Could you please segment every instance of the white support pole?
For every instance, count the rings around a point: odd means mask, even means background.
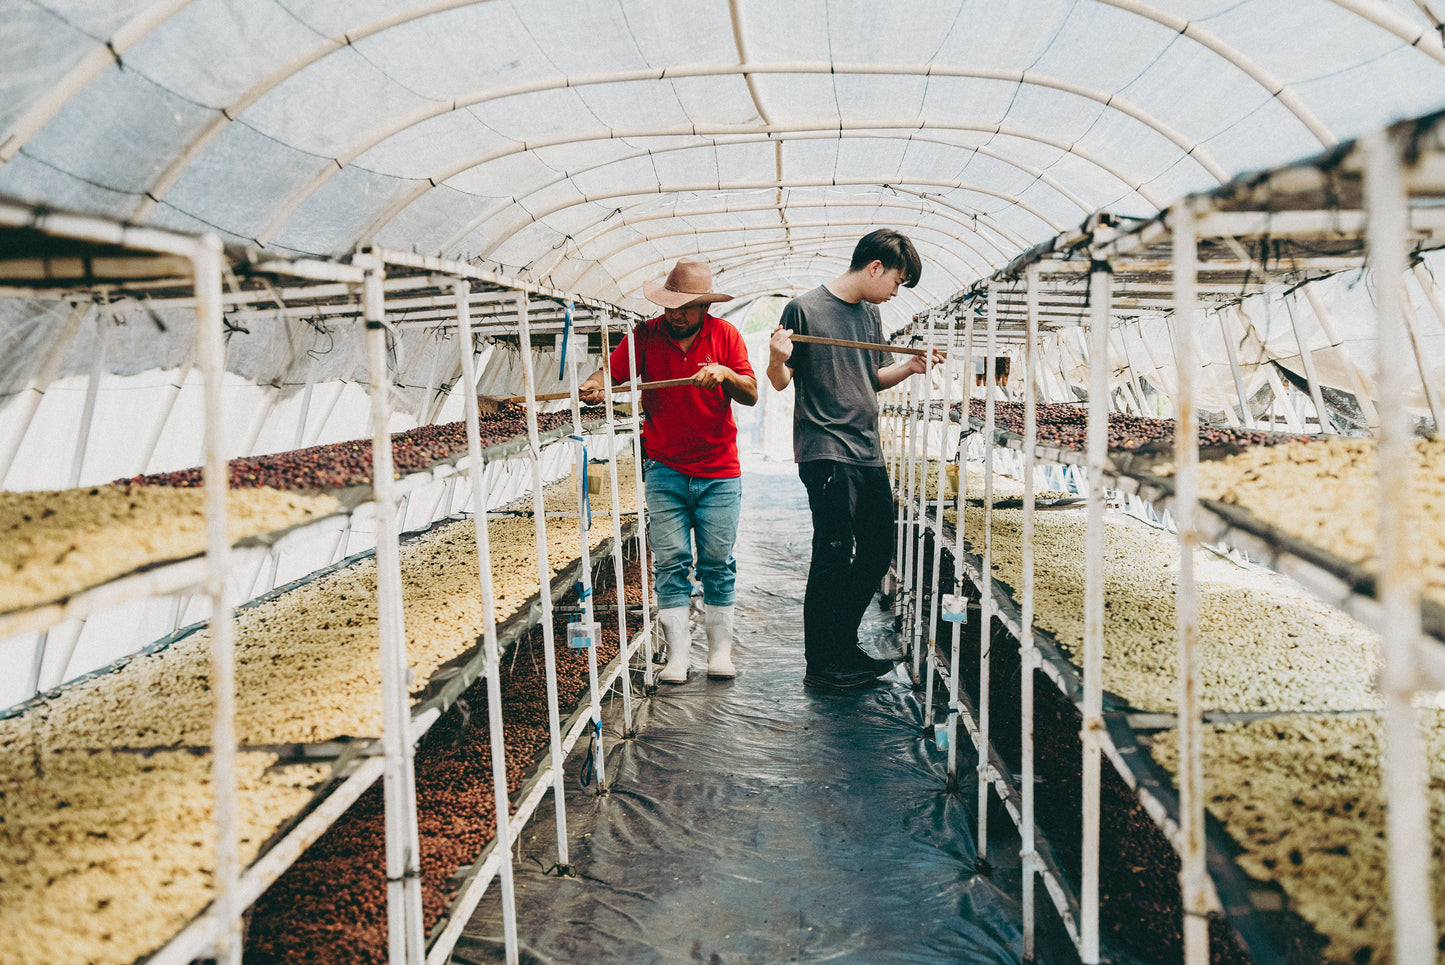
[[[1126,385],[1132,392],[1137,413],[1142,416],[1148,415],[1144,404],[1145,398],[1144,391],[1127,346],[1127,337],[1122,325],[1117,330],[1110,333],[1112,343],[1116,335],[1120,356],[1125,360],[1125,367],[1128,378]]]
[[[1379,415],[1361,370],[1345,350],[1334,326],[1332,315],[1315,290],[1315,286],[1306,284],[1302,289],[1321,328],[1349,374],[1352,387],[1368,428],[1373,432],[1379,428]],[[1417,272],[1423,266],[1417,265]]]
[[[910,513],[915,524],[913,553],[914,567],[913,582],[912,644],[922,666],[925,622],[922,610],[924,597],[925,553],[927,542],[926,508],[928,463],[930,448],[930,416],[932,389],[931,378],[932,365],[930,356],[925,356],[926,373],[918,389],[921,405],[917,424],[921,437],[919,451],[917,490],[909,494]],[[932,676],[926,681],[916,676],[916,682],[924,683],[927,694],[931,698]],[[932,340],[933,316],[930,312],[927,333],[930,345]],[[931,700],[926,704],[931,711]],[[940,462],[939,475],[943,474]]]
[[[541,608],[541,627],[543,638],[556,830],[558,846],[558,865],[561,873],[570,875],[566,824],[565,777],[556,673],[556,660],[546,527],[544,482],[541,464],[539,434],[537,423],[536,383],[533,368],[530,332],[528,294],[523,290],[517,294],[519,337],[532,473],[532,499]]]
[[[933,601],[930,615],[929,654],[930,658],[928,692],[931,701],[937,666],[937,635],[941,590],[941,559],[943,554],[944,514],[948,492],[947,479],[947,465],[950,457],[947,442],[950,435],[951,391],[953,383],[954,361],[953,345],[956,328],[956,313],[949,312],[946,334],[947,353],[944,361],[940,405],[942,416],[938,482],[934,532],[935,548],[933,579]],[[956,557],[954,568],[954,594],[959,593],[958,579],[960,575],[959,562]],[[946,718],[951,722],[956,712],[956,703],[949,699]],[[933,725],[934,715],[931,704],[924,718],[928,726]],[[953,750],[950,741],[949,752]]]
[[[1333,431],[1333,426],[1329,418],[1315,370],[1311,351],[1302,333],[1294,308],[1294,301],[1292,297],[1287,296],[1283,299],[1301,357],[1311,398],[1317,413],[1319,427],[1318,432],[1325,433]]]
[[[1023,456],[1024,499],[1021,536],[1022,593],[1020,626],[1024,636],[1020,643],[1021,802],[1020,825],[1021,847],[1023,959],[1032,963],[1035,958],[1035,876],[1040,865],[1035,846],[1034,670],[1041,666],[1041,655],[1035,645],[1033,632],[1034,592],[1033,532],[1035,504],[1034,466],[1037,435],[1036,391],[1034,372],[1038,333],[1038,302],[1039,266],[1035,264],[1026,268],[1026,331],[1023,349],[1024,404],[1025,414]]]
[[[935,525],[932,529],[932,540],[934,546],[929,613],[927,629],[927,665],[923,722],[925,737],[931,731],[934,719],[934,696],[937,661],[936,645],[940,590],[942,517],[947,475],[946,470],[947,461],[946,446],[949,422],[948,396],[945,365],[945,379],[940,389],[940,410],[942,420],[939,427],[940,443],[935,493],[936,500]],[[928,312],[926,347],[931,351],[935,345],[937,325],[935,312]],[[931,385],[934,372],[932,354],[925,356],[924,379]],[[926,527],[927,507],[927,488],[920,499]],[[931,423],[925,420],[925,431],[931,431]]]
[[[566,360],[567,378],[573,424],[573,439],[576,443],[576,494],[581,571],[578,589],[584,620],[590,627],[595,622],[591,556],[589,539],[590,519],[590,501],[587,481],[588,457],[581,416],[577,374],[578,354],[568,346],[562,350]],[[605,749],[601,717],[601,698],[597,666],[596,639],[587,649],[590,702],[593,729],[591,751],[597,784],[596,793],[600,796],[608,792],[605,768]],[[572,312],[572,304],[569,300],[566,311]],[[625,638],[619,638],[620,644],[625,647]],[[568,331],[566,337],[572,337]]]
[[[92,303],[86,302],[72,305],[65,322],[38,371],[21,398],[12,403],[15,407],[15,427],[11,436],[0,447],[0,485],[3,485],[36,411],[63,364],[84,318],[92,308]]]
[[[1202,765],[1201,664],[1199,649],[1199,600],[1194,571],[1194,555],[1200,544],[1197,497],[1198,435],[1194,399],[1198,363],[1195,332],[1198,324],[1197,241],[1194,213],[1187,203],[1175,204],[1170,213],[1173,235],[1175,317],[1179,320],[1175,437],[1176,485],[1173,513],[1179,540],[1179,565],[1176,608],[1178,652],[1178,729],[1181,884],[1185,965],[1209,965],[1208,915],[1210,908],[1210,892],[1205,860],[1205,796]],[[1223,331],[1242,404],[1246,404],[1229,331]]]
[[[496,831],[494,839],[500,862],[505,965],[518,965],[519,958],[514,885],[509,826],[510,816],[500,682],[500,654],[496,630],[487,512],[488,501],[479,432],[479,409],[475,392],[463,392],[463,403],[469,459],[468,477],[474,509],[474,531],[478,563],[479,589],[483,612],[483,640]],[[453,287],[457,308],[459,362],[465,384],[474,384],[475,377],[471,346],[469,282],[457,279]]]
[[[905,469],[906,465],[907,439],[911,426],[911,419],[906,410],[910,387],[906,382],[892,389],[895,412],[896,435],[894,439],[895,457],[895,466],[891,476],[891,487],[895,495],[895,550],[892,563],[893,589],[892,611],[895,619],[902,619],[905,603],[905,585],[903,572],[907,530]],[[915,661],[913,673],[915,680],[920,669]]]
[[[298,449],[303,447],[306,426],[313,400],[315,383],[315,372],[314,367],[309,370],[295,429],[292,442],[292,449]]]
[[[418,426],[426,424],[430,421],[429,414],[440,376],[440,362],[443,352],[442,343],[444,339],[443,327],[439,325],[430,332],[431,338],[423,340],[423,347],[433,339],[437,342],[430,368],[427,381],[416,410],[414,418]]]
[[[146,442],[139,449],[140,455],[133,467],[134,471],[131,475],[141,475],[145,474],[153,458],[161,437],[194,366],[196,354],[196,343],[201,334],[197,332],[193,337],[182,362],[178,369],[176,380],[168,388],[166,401],[161,408],[161,413],[152,426]]]
[[[1402,289],[1400,302],[1402,319],[1421,380],[1422,387],[1434,426],[1432,434],[1438,436],[1442,431],[1442,408],[1437,390],[1430,378],[1426,359],[1421,346],[1418,333],[1419,325],[1413,306],[1404,288],[1402,279]]]
[[[1402,510],[1409,502],[1413,449],[1408,414],[1403,403],[1407,386],[1400,360],[1407,350],[1402,286],[1398,282],[1404,274],[1407,215],[1399,146],[1381,132],[1364,138],[1368,263],[1375,280],[1378,342],[1377,400],[1381,421],[1378,443],[1379,570],[1377,596],[1382,610],[1380,690],[1385,699],[1382,758],[1391,913],[1393,921],[1395,961],[1401,965],[1428,965],[1436,959],[1431,873],[1431,837],[1425,752],[1413,703],[1419,676],[1421,575],[1406,553],[1408,525]]]
[[[373,501],[376,522],[375,549],[382,684],[385,815],[389,961],[394,965],[421,965],[424,949],[423,920],[410,717],[398,525],[390,431],[390,378],[388,374],[382,261],[372,254],[362,254],[356,263],[365,270],[363,299],[372,431]]]
[[[967,481],[967,441],[971,432],[969,417],[973,380],[972,356],[974,315],[969,310],[965,322],[965,344],[963,356],[961,398],[962,413],[961,432],[958,444],[959,485],[955,500],[955,585],[961,595],[964,575],[962,562],[965,544]],[[958,727],[961,710],[959,691],[961,684],[961,654],[963,630],[968,613],[965,606],[963,621],[952,623],[950,660],[948,736],[948,790],[955,791],[961,787],[958,777]],[[950,360],[955,356],[954,347],[950,342]]]
[[[235,718],[234,623],[227,587],[230,564],[230,542],[227,535],[228,466],[225,450],[225,417],[222,393],[225,361],[221,300],[223,260],[221,241],[209,234],[200,240],[192,257],[196,303],[198,353],[203,376],[205,457],[202,469],[207,530],[207,573],[203,592],[209,600],[211,640],[209,689],[212,703],[212,782],[216,845],[214,882],[217,929],[213,953],[218,965],[239,965],[242,957],[241,912],[238,890],[240,867],[238,831]]]
[[[346,393],[347,382],[338,381],[336,392],[328,403],[326,410],[321,419],[316,425],[310,435],[309,445],[315,445],[319,443],[325,432],[326,427],[330,422],[339,402]]]
[[[906,381],[908,401],[907,418],[909,428],[903,506],[903,554],[901,560],[901,577],[898,592],[902,607],[901,612],[908,623],[908,637],[912,646],[912,678],[915,685],[921,682],[923,670],[921,649],[912,631],[917,622],[914,611],[913,577],[918,536],[915,531],[916,515],[914,504],[920,415],[917,402],[920,390],[913,379]]]
[[[1270,383],[1275,402],[1277,402],[1288,427],[1291,432],[1300,433],[1304,432],[1304,427],[1294,406],[1290,400],[1286,386],[1273,365],[1267,363],[1263,368]]]
[[[100,382],[105,373],[107,350],[114,322],[98,310],[96,317],[97,336],[80,420],[73,455],[68,485],[71,489],[79,486],[88,447],[88,441],[93,423]]]
[[[1096,263],[1090,275],[1089,360],[1089,397],[1087,431],[1088,492],[1087,496],[1086,565],[1082,729],[1082,858],[1080,955],[1084,965],[1099,965],[1099,851],[1101,759],[1104,590],[1104,471],[1107,454],[1109,363],[1107,331],[1110,319],[1111,272],[1106,263]]]
[[[977,766],[978,814],[977,848],[980,859],[987,857],[989,801],[991,791],[989,750],[991,737],[990,731],[991,637],[994,601],[992,595],[992,514],[995,410],[998,308],[996,288],[991,286],[988,291],[984,389],[985,406],[982,583],[980,590],[979,649],[978,741],[979,761]]]
[[[641,374],[637,364],[635,328],[623,337],[628,347],[628,365],[633,432],[634,436],[635,497],[634,502],[637,515],[637,541],[641,590],[641,601],[644,668],[643,680],[645,693],[655,693],[654,655],[656,651],[653,627],[647,514],[645,506],[645,489],[643,469]]]
[[[608,468],[612,519],[614,523],[614,537],[612,551],[620,653],[623,669],[620,681],[623,709],[623,735],[627,740],[636,736],[634,720],[626,597],[623,536],[618,471],[618,447],[613,399],[610,351],[609,312],[605,311],[600,316],[601,358],[606,416],[605,423],[609,446]],[[635,432],[633,449],[637,448]],[[640,479],[636,484],[640,490]]]
[[[1225,310],[1221,308],[1212,313],[1218,322],[1225,346],[1236,393],[1241,408],[1241,423],[1246,428],[1253,428],[1255,423],[1238,358],[1238,352],[1233,333],[1228,323]],[[1187,317],[1186,325],[1191,326],[1197,323],[1196,307],[1191,303],[1186,309]],[[1192,396],[1189,401],[1189,418],[1197,422]],[[1177,294],[1175,295],[1176,315],[1179,315],[1181,303]],[[1182,269],[1176,253],[1176,272]],[[1189,333],[1192,329],[1186,327],[1185,334],[1187,342]],[[1178,289],[1177,274],[1176,276],[1176,293]],[[1182,388],[1178,394],[1183,397]],[[1193,391],[1193,384],[1191,379],[1191,391]]]

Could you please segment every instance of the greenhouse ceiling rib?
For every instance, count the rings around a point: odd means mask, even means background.
[[[794,178],[778,181],[705,182],[693,184],[664,184],[646,185],[593,195],[586,195],[553,205],[539,212],[529,214],[528,219],[509,227],[492,246],[478,253],[478,257],[487,258],[509,237],[529,224],[568,208],[584,204],[650,194],[672,194],[759,190],[769,190],[775,188],[901,186],[938,187],[970,191],[997,198],[1028,212],[1058,233],[1063,231],[1065,227],[1015,196],[954,180],[915,178],[886,175],[876,178]],[[977,213],[981,217],[987,217],[984,213],[954,208],[967,216]],[[940,198],[930,198],[935,202],[944,203]],[[861,197],[856,203],[867,203]]]
[[[804,130],[792,125],[775,132],[737,136],[724,141],[712,141],[639,151],[595,165],[565,172],[478,215],[442,245],[442,252],[456,252],[468,237],[489,220],[513,204],[520,205],[529,197],[578,175],[594,171],[609,165],[644,157],[672,152],[703,149],[714,146],[757,142],[777,139],[788,140],[830,139],[839,137],[839,126],[835,124]],[[1073,144],[1001,125],[983,125],[958,129],[1017,138],[1048,146],[1069,153],[1115,178],[1156,210],[1162,210],[1164,203],[1142,180],[1123,171]],[[911,131],[906,138],[861,132],[854,137],[893,139],[936,144],[974,152],[1010,165],[1037,177],[1041,182],[1053,187],[1075,204],[1082,202],[1038,168],[1010,160],[1000,153],[981,148],[952,143],[942,139],[916,136],[916,124],[903,124],[899,128]],[[1021,238],[1014,243],[1025,248],[1028,243]],[[1085,206],[1084,211],[1092,212],[1095,206]]]
[[[570,245],[562,247],[548,263],[537,266],[536,273],[539,277],[548,275],[569,257],[593,261],[604,261],[609,255],[592,258],[586,255],[583,249],[598,242],[605,236],[623,228],[637,228],[638,223],[661,220],[681,220],[686,218],[720,214],[738,214],[777,210],[775,204],[722,206],[684,211],[655,212],[632,218],[624,216],[610,218],[597,227],[589,237],[572,239]],[[869,199],[866,206],[875,208],[895,208],[908,211],[920,217],[925,215],[958,225],[981,240],[987,239],[966,217],[959,217],[946,210],[930,210],[919,205],[887,198]],[[975,254],[992,269],[1003,265],[961,237],[955,236],[957,242]],[[797,208],[817,208],[819,204],[797,204]],[[1008,257],[999,246],[989,244],[1001,256]],[[793,227],[793,222],[787,222],[781,227]],[[688,227],[687,232],[700,230]]]
[[[851,219],[842,221],[774,223],[767,225],[719,226],[667,232],[633,240],[597,259],[589,259],[592,263],[569,284],[580,289],[582,281],[594,271],[605,266],[615,256],[640,245],[653,244],[666,238],[689,237],[726,232],[744,231],[755,235],[778,231],[812,231],[823,229],[818,233],[778,239],[735,241],[716,247],[689,252],[660,253],[661,257],[628,269],[618,276],[608,272],[622,291],[621,279],[651,268],[662,266],[678,257],[717,252],[741,250],[749,254],[759,250],[758,246],[782,243],[799,245],[816,241],[846,241],[853,245],[866,230],[877,225],[877,221],[869,219]],[[950,233],[937,227],[914,223],[894,225],[917,243],[922,243],[916,232],[927,232],[940,235],[950,244],[955,240]],[[980,277],[989,273],[976,264],[955,252],[947,252]],[[848,228],[844,234],[827,231],[833,228]],[[938,263],[936,258],[930,265]]]
[[[744,251],[750,256],[775,244],[795,245],[812,244],[818,241],[835,241],[853,246],[864,232],[856,228],[876,226],[877,221],[858,219],[838,222],[795,222],[788,225],[776,224],[743,228],[702,228],[691,231],[676,231],[638,239],[610,253],[608,257],[642,244],[650,244],[667,237],[689,237],[721,231],[747,230],[756,233],[776,231],[839,227],[850,227],[844,236],[827,232],[775,240],[750,241],[745,244],[736,241],[719,246],[664,254],[660,257],[612,276],[620,291],[628,292],[630,287],[640,287],[641,280],[626,287],[621,284],[622,279],[650,270],[662,272],[662,268],[679,257],[700,256],[720,252]],[[948,242],[954,241],[952,235],[940,228],[915,224],[896,226],[918,244],[923,243],[915,232],[927,232],[939,235]],[[570,284],[580,289],[582,280],[607,263],[605,258],[596,260]],[[963,257],[950,253],[981,278],[987,274]],[[952,280],[957,280],[957,276],[939,267]],[[938,263],[935,259],[927,264],[932,268]]]
[[[275,71],[218,112],[201,134],[194,138],[160,176],[135,211],[135,218],[143,220],[215,137],[256,102],[295,75],[333,53],[392,28],[439,13],[492,0],[443,0],[372,22],[329,39]],[[1337,139],[1284,82],[1201,26],[1134,0],[1095,0],[1177,31],[1189,41],[1202,45],[1251,78],[1295,116],[1325,146],[1333,145]],[[761,119],[770,120],[759,99],[752,77],[769,65],[749,65],[735,0],[728,1],[740,63],[734,71],[743,75]],[[475,100],[452,102],[451,110],[492,99],[580,84],[552,79],[531,84],[519,85],[477,95]],[[696,76],[676,67],[631,72],[635,80]],[[1409,37],[1413,25],[1398,17],[1392,32],[1418,46],[1429,38]],[[1376,19],[1353,8],[1364,4],[1340,4],[1380,26],[1388,17]],[[72,85],[69,93],[57,100],[46,119],[78,88]],[[109,55],[100,58],[100,70],[109,65]],[[0,165],[11,156],[0,151]],[[190,0],[170,4],[178,8]],[[350,152],[348,162],[361,152]]]
[[[955,205],[936,195],[910,191],[904,185],[886,184],[889,189],[902,193],[912,194],[942,209],[956,213],[972,232],[1000,253],[1010,257],[1018,250],[1029,246],[1025,239],[995,223],[988,214]],[[486,258],[491,256],[500,244],[532,224],[541,224],[541,218],[585,204],[595,203],[599,198],[586,197],[565,202],[552,209],[533,215],[529,212],[530,222],[514,227],[501,239],[493,243],[476,257]],[[804,208],[842,206],[847,207],[870,206],[877,203],[875,195],[861,195],[848,198],[798,202],[797,207]],[[1012,254],[988,238],[985,228],[991,230],[1015,250]],[[716,213],[730,213],[742,210],[758,210],[757,206],[722,206]],[[688,217],[702,212],[688,210],[671,215],[677,217]],[[757,189],[770,190],[779,182],[765,182]],[[642,193],[651,194],[660,192],[644,189]],[[623,196],[635,194],[626,191]],[[619,207],[624,217],[627,213]],[[640,220],[657,220],[649,218]]]
[[[877,75],[882,76],[954,77],[1049,88],[1080,96],[1134,119],[1170,141],[1222,185],[1230,174],[1200,144],[1131,102],[1111,92],[1090,88],[1028,71],[972,68],[922,64],[841,64],[812,62],[791,64],[777,63],[698,65],[557,78],[472,95],[441,104],[427,105],[362,137],[323,166],[308,184],[281,204],[276,215],[258,240],[266,244],[311,196],[362,155],[390,139],[429,120],[488,101],[548,90],[636,82],[640,80],[759,74]],[[617,132],[617,128],[529,141],[519,141],[427,176],[417,188],[399,203],[398,211],[415,202],[435,186],[496,159],[545,148],[596,140],[661,136],[701,136],[773,132],[774,125],[765,123],[721,126],[687,126]],[[915,128],[957,130],[959,126],[923,119],[910,122],[848,122],[840,118],[817,128],[838,130]]]
[[[205,128],[158,177],[152,188],[137,207],[134,216],[138,221],[146,219],[188,167],[227,126],[260,99],[303,70],[337,51],[344,50],[362,40],[398,26],[436,14],[464,7],[490,3],[496,0],[440,0],[376,20],[325,41],[306,53],[293,59],[250,88],[239,98],[220,110]]]
[[[1445,42],[1427,26],[1423,26],[1398,13],[1375,0],[1329,0],[1334,4],[1385,30],[1439,62],[1445,65]]]
[[[766,242],[751,246],[745,251],[739,251],[736,245],[725,245],[666,255],[628,269],[618,278],[624,278],[648,272],[647,281],[663,274],[678,257],[701,257],[731,252],[748,264],[756,261],[759,272],[771,269],[777,260],[763,257],[775,253],[788,254],[804,243],[811,246],[803,255],[825,250],[836,250],[840,252],[840,260],[846,264],[857,241],[857,234],[853,233],[844,238],[823,234]],[[921,284],[910,290],[900,289],[899,296],[929,304],[936,304],[943,299],[934,295],[931,287]],[[956,286],[964,284],[957,275],[934,260],[924,257],[925,275],[935,271],[944,275],[951,284]],[[730,260],[709,260],[718,278],[730,264]],[[640,287],[643,279],[639,279],[632,287]]]
[[[1305,105],[1290,87],[1259,64],[1228,45],[1214,34],[1195,22],[1166,13],[1136,0],[1094,0],[1100,3],[1146,18],[1171,29],[1214,52],[1245,73],[1267,91],[1298,119],[1324,147],[1332,146],[1339,141],[1325,124]]]
[[[110,67],[120,65],[122,56],[178,12],[195,0],[161,0],[128,22],[104,43],[98,45],[27,111],[0,140],[0,166],[12,159],[30,138],[53,118],[75,94]]]

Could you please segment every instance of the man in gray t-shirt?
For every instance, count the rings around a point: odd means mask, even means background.
[[[864,612],[890,562],[894,546],[894,504],[879,439],[877,393],[925,370],[923,355],[892,365],[887,351],[790,341],[793,333],[881,344],[881,316],[877,306],[893,297],[901,284],[912,288],[918,281],[922,263],[908,238],[897,232],[882,228],[859,240],[847,273],[787,304],[770,342],[769,380],[777,391],[794,384],[794,452],[808,496],[813,525],[812,557],[804,603],[805,684],[821,689],[844,690],[869,686],[893,667],[893,661],[873,659],[858,646],[857,633]]]

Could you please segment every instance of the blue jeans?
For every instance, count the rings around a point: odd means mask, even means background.
[[[654,581],[659,609],[688,606],[692,588],[687,574],[693,563],[693,538],[697,548],[695,570],[703,588],[704,603],[711,606],[729,606],[735,603],[736,562],[732,554],[740,518],[741,478],[700,478],[687,476],[653,460],[647,460],[644,472],[649,541],[654,557]]]

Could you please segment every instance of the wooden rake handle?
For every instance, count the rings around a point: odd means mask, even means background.
[[[688,385],[692,383],[692,377],[681,378],[641,383],[638,388],[642,390],[647,390]],[[535,395],[535,401],[552,401],[571,398],[571,392],[554,392]],[[506,397],[500,401],[511,403],[520,403],[525,402],[525,396]],[[623,391],[630,391],[630,386],[625,385],[614,389],[614,394]]]
[[[924,356],[929,353],[926,349],[880,343],[856,341],[798,334],[794,334],[789,337],[795,342],[819,344],[853,348],[880,350],[895,353]],[[946,352],[939,351],[938,354],[948,357]]]

